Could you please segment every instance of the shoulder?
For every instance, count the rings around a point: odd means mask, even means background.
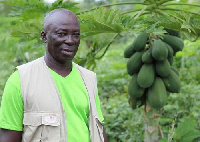
[[[6,84],[11,84],[15,86],[16,88],[20,88],[20,80],[19,71],[17,70],[13,72],[8,79]]]
[[[16,67],[18,70],[21,69],[28,68],[40,65],[40,64],[44,63],[44,57],[41,57],[39,58],[29,62]]]

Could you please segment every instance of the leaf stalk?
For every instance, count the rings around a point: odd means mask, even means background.
[[[91,11],[102,7],[108,7],[118,5],[125,5],[134,4],[147,5],[147,4],[139,2],[119,2],[121,3],[116,3],[104,5],[99,6],[92,8],[88,10],[83,11],[78,13],[75,13],[78,15],[82,13]]]
[[[182,3],[165,3],[167,4],[163,4],[163,6],[167,6],[176,5],[180,5],[191,6],[200,7],[200,4],[196,4]]]
[[[101,59],[105,54],[109,48],[110,46],[118,36],[120,34],[117,34],[119,33],[115,34],[108,44],[107,43],[106,48],[101,56],[94,58],[97,59]],[[97,54],[96,53],[96,55],[97,55]]]
[[[200,16],[200,14],[198,13],[193,12],[179,9],[171,8],[162,7],[159,9],[163,10],[167,10],[176,11],[182,11],[188,13],[189,13]]]

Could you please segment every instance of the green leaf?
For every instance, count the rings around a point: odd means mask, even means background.
[[[195,124],[193,120],[194,119],[187,118],[189,119],[185,119],[183,122],[179,123],[178,127],[175,131],[174,138],[175,139],[182,142],[190,142],[195,138],[200,137],[200,132],[196,130],[195,129]]]
[[[127,31],[127,30],[122,24],[122,19],[118,10],[111,9],[107,10],[106,10],[103,8],[99,8],[93,11],[87,12],[79,15],[79,17],[81,20],[81,32],[83,37],[87,37],[88,36],[97,34],[102,33],[119,33],[123,31]]]
[[[183,136],[181,141],[184,142],[192,142],[192,140],[196,139],[194,138],[199,138],[200,136],[200,132],[195,130],[190,130],[184,137]]]
[[[167,142],[167,138],[163,138],[159,140],[161,141],[159,142]]]

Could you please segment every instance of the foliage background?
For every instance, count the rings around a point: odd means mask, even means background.
[[[105,128],[110,142],[142,142],[144,138],[144,114],[143,107],[135,110],[132,110],[129,106],[127,101],[128,99],[127,86],[130,79],[126,71],[126,64],[127,60],[123,56],[123,51],[127,46],[131,44],[135,36],[134,34],[128,34],[115,40],[103,57],[98,60],[94,59],[91,50],[99,44],[105,45],[109,42],[104,39],[111,39],[113,35],[112,33],[108,34],[101,34],[86,38],[81,41],[81,45],[76,60],[79,61],[87,55],[89,59],[87,59],[83,65],[88,65],[87,67],[94,70],[97,73],[99,93],[102,105],[102,109],[105,119]],[[169,96],[167,105],[160,111],[159,120],[163,135],[166,138],[170,141],[170,137],[174,137],[173,141],[179,141],[176,137],[176,130],[180,122],[194,120],[194,126],[196,130],[200,130],[200,53],[200,41],[191,42],[185,38],[185,46],[183,51],[178,53],[175,58],[175,66],[179,69],[182,86],[181,92],[172,94]],[[24,39],[17,37],[10,36],[14,34],[19,36],[21,32],[13,33],[13,28],[16,28],[18,18],[15,13],[9,12],[12,11],[11,6],[0,4],[0,62],[0,97],[3,93],[3,89],[8,78],[16,66],[34,59],[43,55],[45,49],[39,38],[39,40],[33,39],[33,41],[29,35]],[[98,1],[92,0],[85,0],[77,5],[81,11],[86,10],[91,7],[109,3],[122,2],[117,0]],[[140,6],[132,5],[124,5],[122,6],[114,6],[111,8],[118,8],[122,11],[124,10],[141,8]],[[198,1],[192,1],[182,0],[179,2],[187,2],[198,3]],[[32,36],[39,36],[40,33],[36,33]],[[193,141],[197,142],[200,141],[198,138]],[[93,42],[98,38],[98,42]],[[97,54],[102,54],[103,50]],[[26,15],[30,18],[32,15]],[[23,24],[20,29],[23,30]]]

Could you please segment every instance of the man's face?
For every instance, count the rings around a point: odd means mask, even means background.
[[[45,34],[45,41],[47,46],[47,50],[52,57],[56,60],[61,63],[65,63],[72,60],[74,57],[78,49],[78,47],[80,43],[80,26],[78,21],[74,14],[67,13],[63,13],[59,12],[54,14],[49,25],[46,29]]]

